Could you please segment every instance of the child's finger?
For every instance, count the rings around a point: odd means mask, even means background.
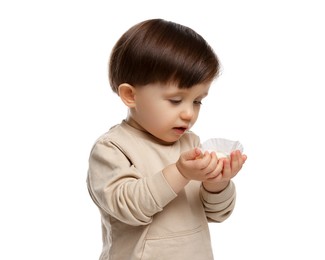
[[[228,159],[224,159],[223,161],[223,165],[222,174],[224,178],[231,178],[232,169],[231,168],[230,160]]]
[[[234,151],[236,152],[232,153],[231,158],[231,168],[233,173],[236,173],[241,169],[244,162],[243,159],[243,157],[240,151]]]
[[[196,159],[196,158],[201,156],[202,152],[199,148],[195,148],[191,150],[183,153],[183,158],[185,161],[192,160]]]

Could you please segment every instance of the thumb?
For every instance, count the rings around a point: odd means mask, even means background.
[[[202,151],[198,148],[195,148],[191,150],[183,153],[183,159],[186,160],[193,160],[201,156],[202,155]]]

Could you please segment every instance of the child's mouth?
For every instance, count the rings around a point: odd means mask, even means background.
[[[183,134],[187,129],[188,128],[182,127],[174,127],[173,129],[179,134]]]

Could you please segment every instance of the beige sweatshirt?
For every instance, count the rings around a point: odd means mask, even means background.
[[[132,127],[124,121],[122,123],[112,128],[97,140],[91,152],[89,160],[89,168],[87,181],[90,195],[101,212],[103,240],[103,248],[100,258],[102,260],[157,260],[161,259],[172,260],[208,260],[213,259],[212,250],[208,225],[208,221],[222,222],[232,213],[235,203],[235,187],[232,181],[225,190],[217,194],[210,193],[205,190],[200,182],[192,181],[178,194],[174,192],[165,179],[161,169],[177,161],[181,153],[200,146],[199,138],[193,132],[188,132],[178,141],[171,145],[161,145],[151,136]]]

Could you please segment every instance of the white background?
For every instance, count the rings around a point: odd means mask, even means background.
[[[98,259],[101,247],[100,216],[86,190],[86,177],[90,148],[97,137],[126,116],[126,108],[110,90],[107,80],[107,62],[112,46],[123,32],[136,23],[149,18],[162,18],[184,24],[199,32],[214,48],[222,63],[223,73],[213,85],[209,96],[204,102],[199,120],[193,129],[204,140],[211,137],[222,137],[241,141],[249,158],[245,167],[235,179],[238,194],[236,210],[225,223],[211,225],[212,240],[216,259],[325,259],[324,244],[324,145],[324,70],[325,52],[324,27],[325,21],[322,1],[277,0],[269,1],[254,0],[190,1],[75,1],[71,0],[33,1],[0,1],[0,118],[1,122],[0,149],[0,209],[0,259]]]

